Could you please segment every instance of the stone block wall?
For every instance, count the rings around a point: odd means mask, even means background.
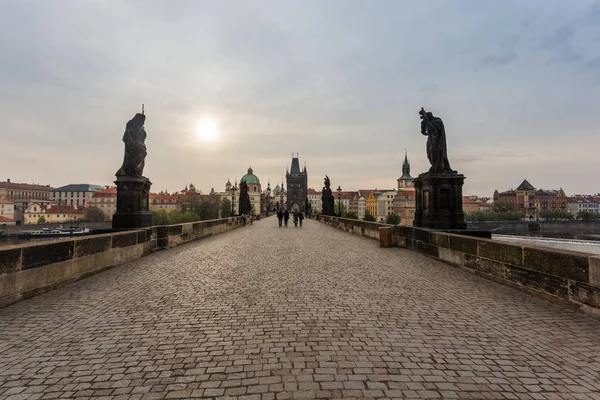
[[[240,217],[206,221],[166,226],[158,226],[131,231],[109,233],[77,238],[61,239],[45,242],[9,246],[0,248],[0,307],[8,305],[80,279],[146,255],[156,250],[167,249],[188,242],[234,229],[242,224]]]
[[[408,248],[425,254],[431,257],[481,276],[519,289],[534,295],[549,299],[595,316],[600,317],[600,257],[583,253],[504,243],[488,239],[452,234],[434,230],[399,225],[393,227],[393,241],[396,246]],[[319,221],[342,230],[379,240],[379,229],[384,224],[326,216],[318,216]]]

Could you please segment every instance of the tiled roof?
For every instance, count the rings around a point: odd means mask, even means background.
[[[315,194],[320,194],[323,192],[319,191],[318,191],[312,188],[308,188],[307,190],[307,194],[312,194],[317,195]]]
[[[26,183],[18,183],[3,181],[5,182],[0,182],[0,188],[12,189],[27,190],[52,191],[55,189],[49,185],[28,184]]]
[[[91,191],[95,192],[98,191],[102,191],[104,187],[103,186],[87,184],[70,184],[54,189],[54,191],[59,192],[86,192]]]
[[[535,189],[525,178],[524,180],[517,188],[517,190],[521,191],[528,190],[535,190]]]
[[[0,204],[14,204],[13,202],[6,199],[0,199]]]
[[[9,223],[16,222],[12,219],[7,217],[1,216],[0,217],[0,223]]]
[[[113,187],[102,190],[97,191],[91,196],[94,197],[111,197],[116,196],[117,190],[117,189]]]
[[[46,210],[49,214],[82,214],[84,209],[80,208],[76,208],[75,206],[67,205],[58,205],[53,204],[46,206],[42,206],[42,208]]]

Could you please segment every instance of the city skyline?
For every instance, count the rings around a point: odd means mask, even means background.
[[[523,3],[431,2],[424,4],[389,1],[373,3],[353,1],[307,2],[146,2],[142,8],[129,3],[32,2],[6,2],[0,5],[0,46],[6,61],[0,69],[2,134],[2,181],[49,184],[55,187],[73,183],[112,185],[123,156],[122,136],[126,123],[145,103],[148,156],[144,173],[153,183],[152,192],[180,190],[191,182],[204,192],[223,190],[227,178],[241,177],[250,165],[265,187],[268,179],[273,187],[284,178],[293,153],[299,152],[301,165],[308,165],[309,186],[320,191],[325,173],[345,190],[394,188],[407,148],[413,177],[429,169],[417,113],[421,106],[441,117],[446,125],[450,166],[466,176],[464,193],[491,196],[494,190],[509,190],[527,178],[536,188],[563,189],[568,195],[599,192],[596,179],[599,117],[594,103],[600,92],[598,41],[600,34],[600,1],[582,1],[574,3],[538,1]],[[207,120],[213,121],[219,135],[213,141],[202,141],[197,126]]]

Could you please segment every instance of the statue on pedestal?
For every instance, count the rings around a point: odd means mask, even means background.
[[[112,225],[114,229],[133,229],[152,226],[152,218],[149,207],[150,180],[142,175],[145,164],[145,159],[147,154],[145,142],[147,135],[144,128],[145,118],[142,105],[142,114],[138,113],[128,122],[122,139],[125,145],[124,158],[121,168],[116,173],[117,197],[116,212],[113,216]]]
[[[445,130],[444,125],[441,118],[435,116],[430,112],[426,112],[423,107],[419,112],[421,120],[421,133],[428,137],[427,142],[427,156],[431,166],[430,171],[433,172],[452,171],[448,160]]]
[[[421,108],[420,112],[421,124],[421,133],[427,137],[427,157],[431,165],[428,172],[420,174],[414,181],[414,185],[416,192],[414,226],[435,229],[451,229],[460,230],[465,229],[467,225],[464,221],[464,214],[462,206],[462,189],[465,177],[451,169],[448,159],[445,129],[441,118],[437,117]]]
[[[326,174],[324,182],[324,186],[322,190],[322,215],[335,215],[334,206],[335,201],[332,192],[330,185],[330,180]]]

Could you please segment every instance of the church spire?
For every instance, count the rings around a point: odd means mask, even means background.
[[[402,177],[399,179],[413,179],[410,174],[410,165],[407,156],[407,151],[405,148],[405,157],[404,161],[402,165]]]

